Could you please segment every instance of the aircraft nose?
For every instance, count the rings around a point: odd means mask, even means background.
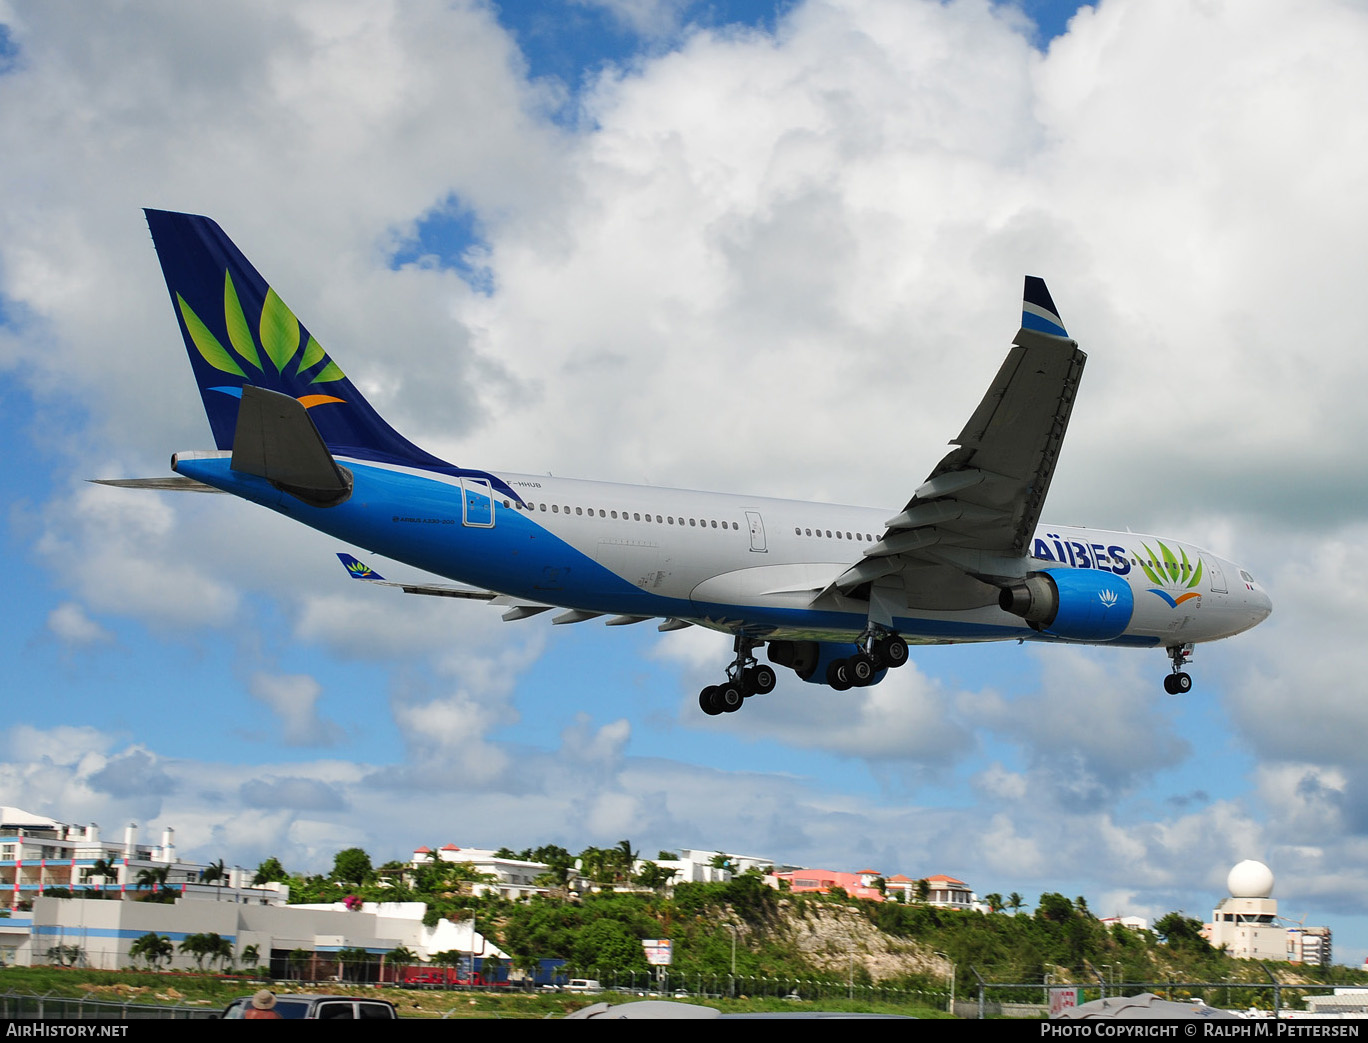
[[[1262,590],[1255,589],[1248,592],[1249,595],[1247,601],[1253,617],[1253,624],[1257,625],[1266,619],[1272,613],[1272,602],[1267,593]]]

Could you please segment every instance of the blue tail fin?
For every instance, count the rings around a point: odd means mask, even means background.
[[[231,450],[243,385],[250,384],[295,398],[303,404],[329,451],[337,455],[458,472],[452,467],[408,441],[386,423],[216,223],[201,216],[146,209],[145,213],[217,447]]]
[[[337,552],[337,556],[348,572],[355,579],[371,581],[383,581],[385,578],[347,552]]]

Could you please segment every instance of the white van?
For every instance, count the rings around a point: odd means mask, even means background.
[[[597,994],[603,991],[601,984],[598,980],[590,979],[570,979],[567,984],[562,987],[562,991],[592,994]]]

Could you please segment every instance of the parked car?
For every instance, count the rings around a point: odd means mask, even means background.
[[[590,994],[602,993],[603,989],[599,981],[592,979],[571,979],[562,987],[561,991]]]
[[[359,999],[354,997],[335,995],[284,994],[276,996],[274,1009],[283,1019],[340,1020],[381,1020],[398,1019],[397,1011],[393,1003],[376,999]],[[223,1019],[243,1019],[245,1011],[252,1005],[252,996],[234,999],[225,1009],[222,1015]]]

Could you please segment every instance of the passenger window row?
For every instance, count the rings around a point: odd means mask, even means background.
[[[687,518],[647,513],[587,508],[577,506],[573,508],[567,505],[512,501],[504,498],[503,503],[505,508],[531,512],[536,511],[569,514],[573,513],[578,516],[598,517],[649,523],[664,524],[703,528],[739,530],[739,522],[710,519]]]
[[[874,542],[875,538],[872,534],[866,533],[837,530],[795,527],[795,535],[811,537],[818,537]]]

